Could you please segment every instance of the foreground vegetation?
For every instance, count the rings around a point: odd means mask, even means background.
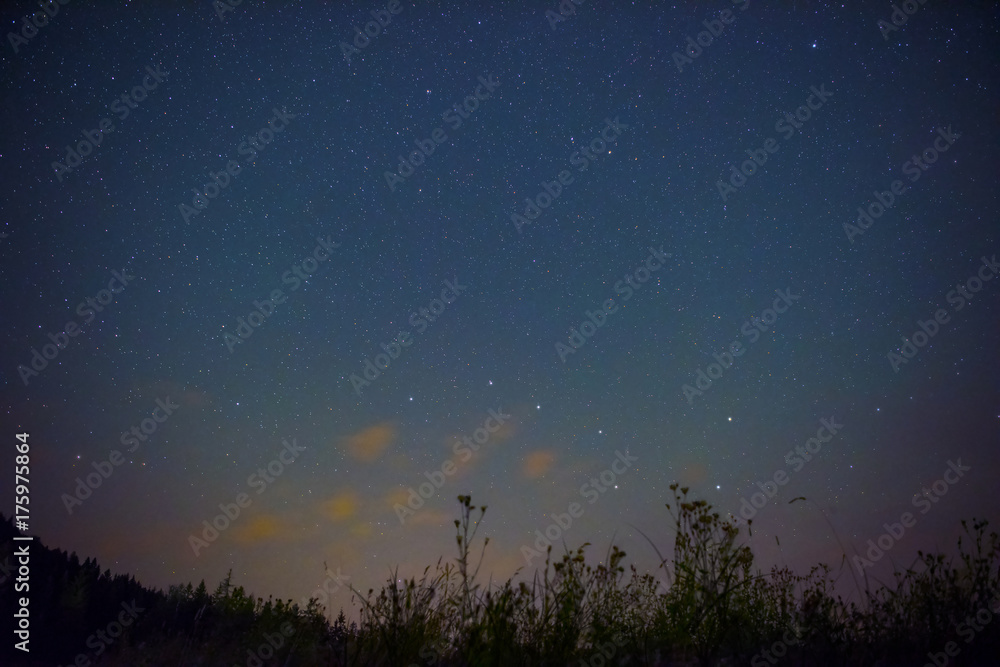
[[[868,581],[860,605],[834,594],[830,569],[822,564],[803,576],[780,567],[764,573],[755,568],[752,550],[739,543],[740,528],[720,518],[705,501],[687,499],[688,490],[675,485],[669,509],[677,531],[672,558],[660,557],[667,584],[624,565],[626,554],[613,545],[596,567],[586,563],[586,544],[557,558],[550,548],[544,568],[528,583],[483,584],[477,575],[488,537],[474,555],[472,544],[486,508],[473,506],[469,496],[459,496],[460,518],[455,521],[458,553],[456,561],[426,569],[420,580],[391,577],[381,591],[355,592],[360,606],[360,622],[348,624],[343,613],[331,624],[315,599],[304,609],[290,602],[255,599],[227,578],[210,596],[204,586],[172,587],[168,593],[142,591],[146,611],[103,656],[88,655],[95,665],[374,665],[396,666],[671,665],[853,665],[994,664],[1000,651],[1000,559],[1000,540],[984,521],[963,522],[965,534],[953,559],[921,552],[911,568],[896,574],[893,584],[872,589]],[[97,576],[96,563],[87,562],[61,594],[59,612],[68,623],[60,641],[86,653],[85,632],[93,632],[95,616],[86,609],[88,577],[99,587],[118,586],[123,595],[136,595],[134,580]],[[0,586],[4,599],[10,598],[10,580]]]

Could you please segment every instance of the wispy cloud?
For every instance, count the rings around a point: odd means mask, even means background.
[[[356,460],[366,463],[371,463],[378,459],[395,439],[396,435],[396,428],[389,422],[384,422],[379,424],[369,427],[347,437],[344,442],[348,454]]]
[[[234,530],[235,539],[244,543],[253,543],[271,540],[281,536],[284,531],[284,523],[278,515],[272,514],[259,514],[247,520],[245,524],[236,526]]]
[[[336,522],[345,520],[354,517],[357,513],[360,503],[357,495],[353,490],[350,490],[339,493],[323,503],[321,508],[324,515]]]
[[[554,450],[537,450],[526,455],[522,465],[522,471],[525,477],[532,479],[538,478],[546,474],[550,469],[556,460],[556,456]]]

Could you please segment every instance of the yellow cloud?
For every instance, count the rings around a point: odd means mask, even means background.
[[[398,487],[388,493],[385,499],[387,504],[390,508],[394,508],[398,504],[406,506],[409,498],[409,489],[402,487]]]
[[[246,543],[268,540],[279,536],[282,532],[282,528],[283,524],[277,516],[272,514],[262,514],[255,516],[242,526],[238,526],[235,530],[234,535],[238,541]]]
[[[556,457],[552,450],[540,450],[530,453],[526,456],[523,462],[522,469],[523,474],[527,477],[533,479],[540,477],[546,474],[554,462]]]
[[[334,521],[339,521],[353,517],[357,512],[359,506],[359,502],[356,494],[352,491],[347,491],[337,495],[323,503],[322,508],[324,514]]]
[[[352,535],[360,537],[368,537],[371,533],[371,528],[370,524],[358,523],[352,526],[350,531]]]
[[[384,499],[388,507],[398,514],[402,511],[404,518],[404,522],[406,526],[416,525],[444,526],[450,524],[455,519],[454,515],[444,511],[435,510],[424,505],[414,510],[408,503],[410,499],[410,492],[408,488],[397,487],[386,494]],[[398,506],[403,507],[401,511]]]
[[[346,448],[349,454],[359,461],[369,463],[378,459],[395,438],[396,434],[394,426],[388,421],[368,428],[349,436],[345,440]]]

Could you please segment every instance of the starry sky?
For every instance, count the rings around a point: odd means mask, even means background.
[[[669,484],[677,480],[725,514],[753,514],[752,546],[762,568],[785,563],[803,572],[820,560],[838,566],[911,512],[905,534],[864,572],[884,579],[920,549],[950,549],[965,517],[997,521],[1000,271],[997,226],[998,10],[990,2],[926,3],[894,18],[891,3],[741,2],[631,3],[512,3],[417,2],[279,3],[248,0],[241,3],[69,3],[39,28],[24,27],[28,2],[3,9],[0,271],[4,299],[0,437],[31,436],[30,534],[155,587],[233,577],[257,595],[300,599],[340,572],[329,607],[350,606],[347,584],[363,590],[453,556],[458,494],[489,506],[479,534],[491,537],[482,571],[501,579],[534,571],[537,530],[601,556],[613,539],[643,571],[656,560],[640,529],[667,552],[672,545]],[[0,486],[6,504],[15,491],[6,473]]]

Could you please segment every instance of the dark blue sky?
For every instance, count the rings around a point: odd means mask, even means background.
[[[154,586],[233,575],[255,593],[299,599],[324,582],[323,561],[361,590],[378,584],[396,564],[407,576],[453,551],[457,494],[489,506],[483,531],[491,537],[485,568],[504,579],[528,563],[537,534],[569,516],[572,525],[548,531],[572,547],[591,541],[596,559],[613,537],[643,569],[654,555],[630,523],[670,548],[669,483],[680,481],[725,514],[757,502],[751,542],[762,566],[842,561],[838,536],[852,558],[908,511],[916,518],[887,556],[857,570],[885,578],[893,561],[908,565],[917,550],[953,546],[961,517],[997,519],[998,321],[996,152],[998,145],[997,9],[988,3],[923,4],[896,31],[879,30],[894,12],[889,3],[829,7],[810,2],[583,3],[561,21],[550,20],[557,4],[429,3],[304,3],[291,7],[247,0],[219,17],[210,2],[92,7],[70,2],[29,38],[4,40],[2,145],[3,435],[31,434],[31,533]],[[341,47],[377,18],[388,23],[355,52]],[[22,30],[29,4],[4,9],[5,33]],[[240,509],[213,540],[202,522]],[[885,206],[863,233],[844,225]]]

